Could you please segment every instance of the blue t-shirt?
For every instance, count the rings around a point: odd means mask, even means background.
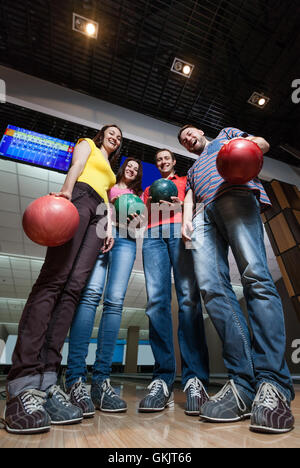
[[[259,179],[256,178],[245,184],[241,185],[234,185],[227,182],[220,176],[216,166],[216,159],[219,152],[224,143],[230,139],[237,137],[245,137],[245,132],[234,128],[226,128],[221,131],[217,137],[208,144],[199,157],[188,172],[187,179],[186,192],[192,188],[194,195],[194,199],[195,203],[202,203],[205,207],[214,200],[225,193],[232,190],[237,189],[253,190],[260,203],[262,211],[270,207],[271,203]],[[247,134],[246,136],[251,136]]]

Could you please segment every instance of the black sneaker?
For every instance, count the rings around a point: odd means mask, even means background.
[[[270,383],[264,382],[260,386],[257,394],[253,403],[250,430],[255,432],[272,433],[283,433],[291,431],[294,426],[294,419],[288,402],[284,395],[278,390],[278,388]]]
[[[155,379],[147,388],[151,391],[141,401],[139,405],[139,412],[150,412],[163,411],[167,407],[174,407],[174,397],[172,392],[171,395],[167,386],[166,382],[160,379]]]
[[[196,377],[195,377],[188,380],[183,391],[187,393],[186,394],[186,401],[185,414],[190,415],[194,415],[198,416],[200,412],[200,409],[209,398],[209,397],[201,381]]]
[[[251,414],[251,401],[240,389],[238,390],[233,380],[230,380],[217,394],[209,399],[200,409],[200,418],[212,422],[220,422],[222,423],[239,421],[245,419],[250,418]]]
[[[51,419],[51,424],[58,425],[69,424],[73,424],[81,422],[83,418],[82,410],[76,406],[70,403],[69,397],[57,386],[53,384],[47,392],[47,399],[44,405],[44,407]]]
[[[117,412],[123,412],[127,411],[127,406],[126,402],[119,397],[110,384],[110,380],[106,378],[102,383],[98,384],[96,383],[92,383],[91,390],[91,397],[96,409],[106,412],[116,413]]]
[[[69,397],[72,404],[78,407],[82,410],[83,416],[85,418],[92,418],[95,414],[95,408],[86,386],[84,382],[82,382],[82,377],[76,382],[74,383],[68,392]]]
[[[46,398],[46,394],[35,389],[31,389],[23,392],[19,395],[8,399],[5,410],[3,422],[4,426],[9,433],[18,434],[33,434],[46,432],[50,431],[51,423],[50,417],[43,407]]]

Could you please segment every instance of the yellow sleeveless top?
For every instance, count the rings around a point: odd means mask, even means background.
[[[88,159],[86,164],[82,173],[77,180],[78,182],[82,182],[86,183],[92,187],[104,200],[107,204],[108,200],[107,191],[116,184],[116,179],[115,175],[106,159],[99,148],[95,145],[94,141],[88,138],[83,138],[78,140],[77,144],[84,140],[88,142],[91,148],[91,152]]]

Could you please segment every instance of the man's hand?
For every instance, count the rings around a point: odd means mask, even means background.
[[[182,238],[184,242],[185,243],[192,240],[191,237],[192,232],[193,234],[194,229],[191,221],[187,221],[182,224],[181,235],[182,233]]]
[[[172,201],[171,202],[164,200],[159,200],[159,203],[162,204],[166,204],[170,206],[177,205],[179,204],[181,206],[183,205],[183,201],[181,201],[178,197],[172,196],[171,199]]]

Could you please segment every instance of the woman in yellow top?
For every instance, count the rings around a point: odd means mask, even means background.
[[[26,304],[20,321],[18,338],[12,360],[12,366],[7,379],[7,401],[5,413],[5,426],[8,432],[20,434],[43,432],[50,430],[50,424],[71,424],[82,420],[82,411],[70,403],[67,397],[56,384],[61,358],[60,352],[67,334],[82,290],[99,254],[100,248],[104,252],[108,251],[114,246],[110,225],[107,230],[105,239],[98,237],[96,230],[97,224],[106,220],[103,209],[98,209],[99,205],[107,202],[107,191],[117,182],[111,166],[119,157],[122,138],[122,131],[115,125],[107,125],[100,130],[93,140],[87,138],[79,140],[74,150],[72,163],[60,192],[52,195],[64,197],[72,201],[78,210],[80,217],[79,227],[72,240],[61,246],[48,248],[44,264]]]

